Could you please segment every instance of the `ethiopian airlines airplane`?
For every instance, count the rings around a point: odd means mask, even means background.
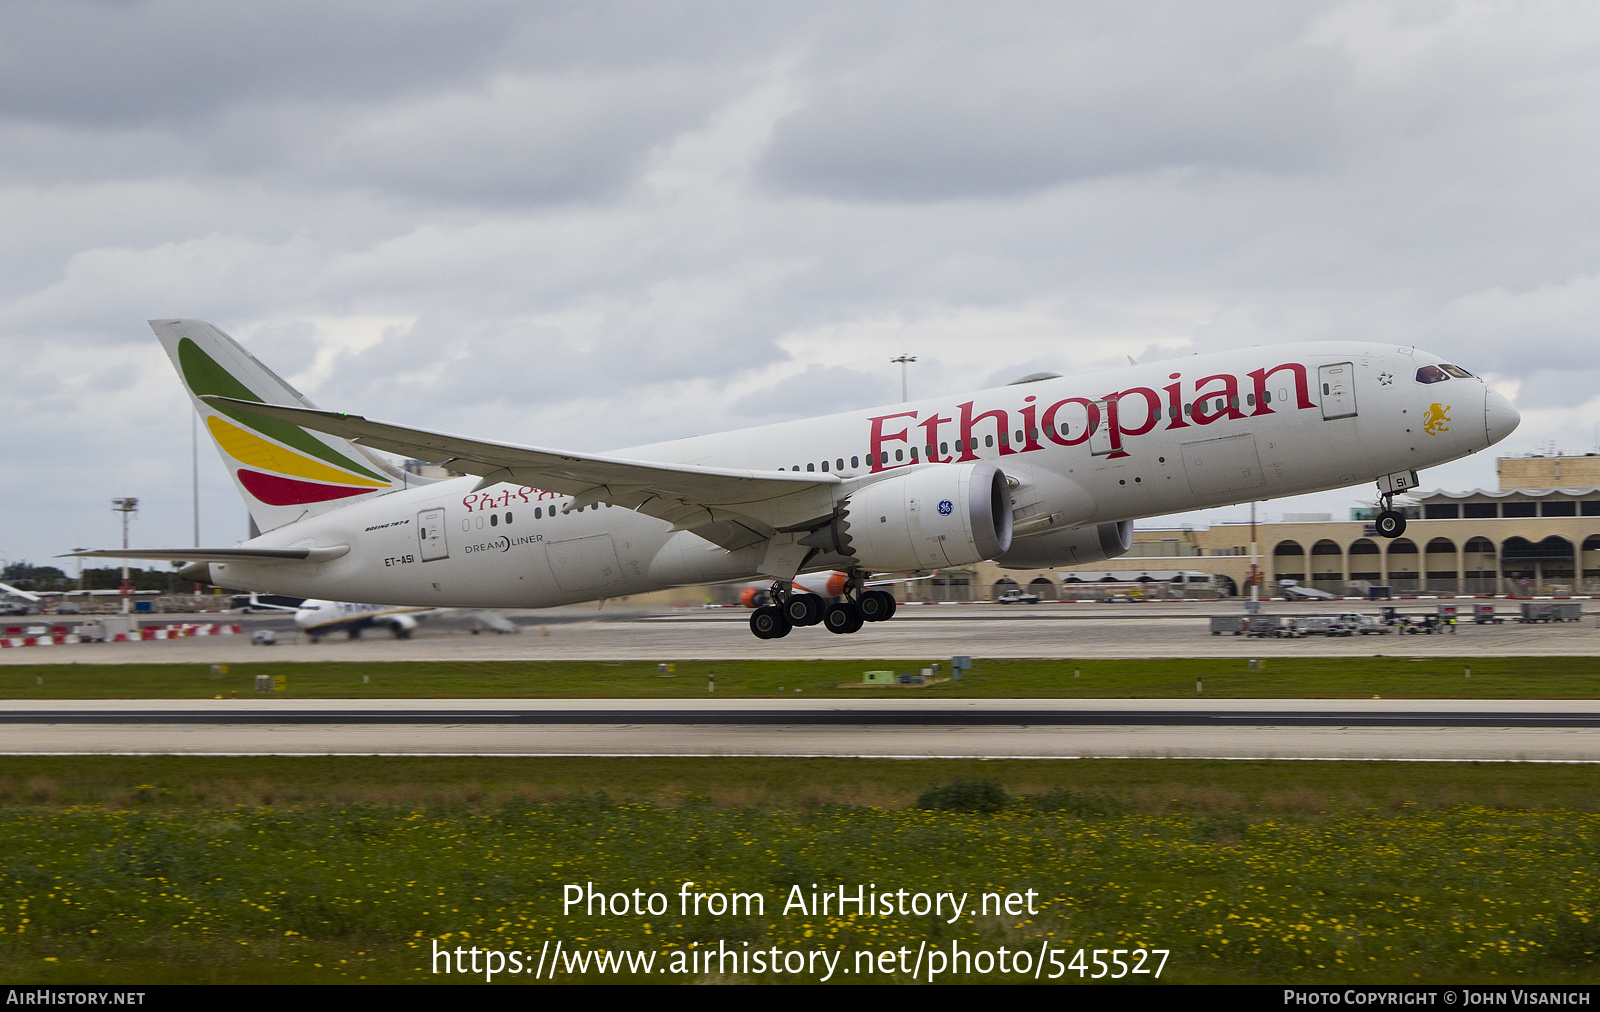
[[[1396,538],[1406,526],[1391,497],[1417,485],[1417,469],[1459,458],[1504,439],[1521,420],[1511,403],[1464,369],[1416,349],[1368,343],[1296,344],[1228,351],[1072,377],[1032,376],[1005,387],[593,454],[442,434],[318,409],[220,330],[201,320],[151,321],[262,533],[233,548],[86,552],[94,556],[190,561],[184,578],[267,593],[421,607],[543,607],[703,583],[771,579],[773,602],[752,612],[751,629],[765,639],[816,623],[842,635],[893,615],[893,596],[868,587],[869,576],[994,562],[1003,567],[1029,569],[1098,562],[1124,554],[1138,518],[1377,481],[1382,502],[1378,533]],[[372,449],[443,464],[468,476],[431,481],[401,471]],[[798,576],[833,570],[849,577],[833,603],[794,586]]]

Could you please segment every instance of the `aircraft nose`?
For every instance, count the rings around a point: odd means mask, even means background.
[[[1509,400],[1495,390],[1491,389],[1486,393],[1485,412],[1486,435],[1490,445],[1499,442],[1511,434],[1520,424],[1520,414],[1514,407]]]

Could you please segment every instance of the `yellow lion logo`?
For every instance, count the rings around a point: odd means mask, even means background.
[[[1431,435],[1449,431],[1449,427],[1445,423],[1450,421],[1448,414],[1451,406],[1434,403],[1425,416],[1423,428],[1426,432]]]

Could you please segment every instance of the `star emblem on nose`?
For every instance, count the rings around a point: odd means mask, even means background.
[[[1386,371],[1379,375],[1378,379],[1381,385],[1388,386],[1393,384],[1393,375]]]

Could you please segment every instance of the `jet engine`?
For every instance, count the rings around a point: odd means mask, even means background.
[[[851,495],[828,525],[800,542],[853,557],[867,570],[882,572],[917,570],[966,565],[1000,556],[1011,546],[1012,508],[1005,473],[989,462],[921,467],[874,483]]]
[[[1012,569],[1035,569],[1096,563],[1120,557],[1131,549],[1132,521],[1120,521],[1016,539],[1004,554],[994,560],[1000,567]]]
[[[419,624],[416,619],[405,613],[388,617],[384,621],[389,627],[392,634],[396,639],[408,639]]]

